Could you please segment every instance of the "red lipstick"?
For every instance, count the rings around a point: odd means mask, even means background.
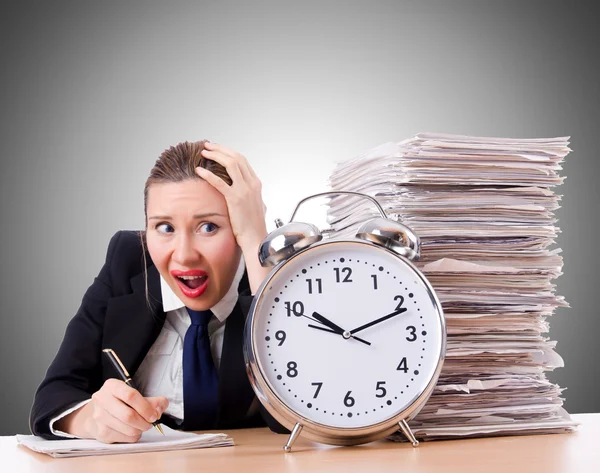
[[[171,274],[175,279],[181,291],[186,297],[194,299],[199,297],[204,293],[207,288],[209,279],[207,273],[202,270],[172,270]]]

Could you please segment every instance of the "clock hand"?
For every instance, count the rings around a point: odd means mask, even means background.
[[[356,333],[388,319],[407,311],[407,309],[406,308],[402,308],[400,309],[380,318],[363,325],[350,331],[351,336],[352,335]]]
[[[313,312],[312,317],[313,315],[313,318],[332,329],[336,333],[343,335],[345,331],[345,330],[334,323],[328,319],[316,312]]]
[[[338,334],[340,333],[332,329],[325,327],[318,326],[310,324],[308,324],[309,327],[320,330],[332,333]],[[370,346],[372,344],[371,343],[365,340],[358,337],[351,337],[354,339]]]

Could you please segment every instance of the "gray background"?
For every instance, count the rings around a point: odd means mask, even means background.
[[[2,53],[0,205],[1,211],[0,434],[27,433],[31,399],[60,343],[66,325],[101,266],[110,236],[117,230],[143,227],[143,184],[156,158],[165,148],[180,141],[207,138],[235,148],[247,156],[263,181],[269,219],[288,218],[296,202],[310,193],[323,191],[334,162],[350,158],[382,142],[404,139],[423,131],[514,137],[572,136],[572,151],[565,164],[566,183],[556,190],[565,196],[558,215],[562,231],[558,243],[564,250],[564,275],[557,280],[558,290],[573,307],[559,310],[551,320],[551,333],[567,366],[549,375],[566,390],[566,407],[571,413],[600,411],[599,372],[594,348],[600,329],[595,300],[598,290],[598,191],[596,175],[600,171],[596,145],[599,113],[598,30],[593,12],[584,2],[381,1],[357,2],[163,2],[22,2],[2,6],[0,40]]]

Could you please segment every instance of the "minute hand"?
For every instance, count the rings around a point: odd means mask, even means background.
[[[407,311],[407,309],[406,308],[402,308],[387,315],[375,320],[361,326],[350,331],[351,334],[354,334],[367,328],[391,318],[402,313]]]

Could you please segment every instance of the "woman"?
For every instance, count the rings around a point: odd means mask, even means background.
[[[258,404],[247,379],[242,350],[243,326],[252,298],[267,273],[257,260],[258,248],[266,233],[260,181],[245,158],[231,149],[209,142],[184,142],[167,150],[159,157],[146,183],[144,195],[146,232],[118,232],[110,242],[105,265],[84,296],[80,309],[69,324],[59,350],[36,394],[30,417],[31,432],[46,438],[75,437],[94,438],[104,442],[134,442],[158,419],[170,427],[194,430],[233,428],[264,425],[261,414],[274,430],[281,428]],[[104,348],[114,349],[133,378],[139,391],[114,378],[117,374],[102,354]]]

